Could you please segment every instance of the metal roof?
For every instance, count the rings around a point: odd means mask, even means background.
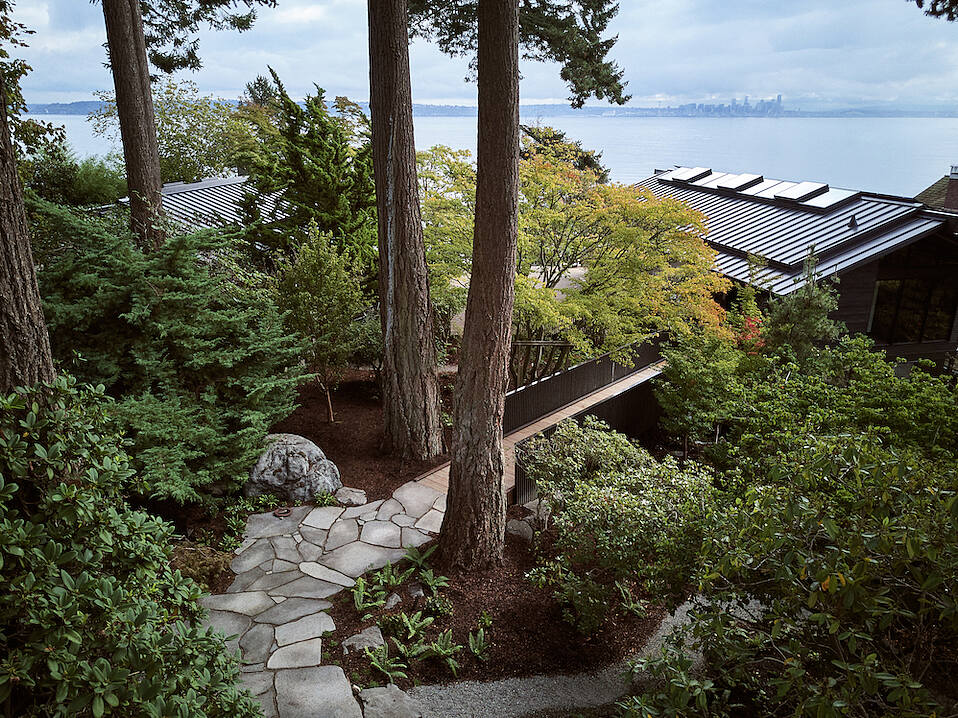
[[[165,184],[162,189],[164,213],[168,219],[191,230],[198,230],[243,223],[242,200],[253,188],[247,185],[247,176],[234,177],[206,179],[191,183],[176,182]],[[281,208],[277,206],[278,193],[257,195],[257,203],[262,216],[274,220],[281,219],[284,215]]]
[[[657,197],[680,200],[704,215],[707,229],[706,241],[717,253],[715,269],[735,280],[756,282],[779,294],[787,294],[800,286],[805,259],[812,250],[818,259],[818,272],[824,276],[848,270],[938,231],[947,222],[912,199],[830,187],[826,183],[765,179],[762,175],[716,172],[700,167],[680,167],[674,170],[660,171],[637,184]],[[757,258],[762,268],[756,269],[750,258]]]

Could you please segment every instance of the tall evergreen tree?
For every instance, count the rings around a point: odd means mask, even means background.
[[[457,384],[454,414],[455,427],[446,511],[440,535],[441,562],[446,568],[477,569],[501,563],[504,546],[505,504],[502,480],[503,475],[502,422],[510,345],[518,224],[519,164],[519,37],[518,0],[480,0],[478,35],[478,93],[479,105],[476,206],[472,271]]]
[[[314,222],[320,232],[331,234],[338,248],[347,250],[370,273],[376,262],[373,235],[375,199],[368,120],[344,99],[337,100],[339,113],[335,116],[327,105],[323,89],[317,86],[315,94],[307,95],[302,106],[290,97],[277,74],[270,68],[272,80],[268,89],[260,85],[258,93],[266,103],[265,107],[254,103],[240,110],[253,129],[254,141],[238,154],[255,192],[249,194],[244,202],[246,222],[260,228],[253,232],[255,241],[272,249],[288,250],[291,236],[296,242],[305,237],[306,227]]]
[[[145,246],[157,246],[164,238],[157,222],[162,210],[162,185],[151,88],[149,61],[162,71],[199,68],[198,41],[193,35],[203,24],[215,29],[230,28],[242,31],[250,28],[255,18],[255,5],[275,6],[275,0],[101,0],[106,27],[108,51],[114,86],[131,203],[131,227]]]
[[[420,225],[415,219],[418,203],[416,169],[409,159],[414,156],[409,85],[407,36],[410,21],[415,34],[436,39],[445,52],[455,55],[475,53],[478,38],[477,21],[478,6],[476,0],[368,0],[370,31],[371,101],[377,105],[373,110],[373,133],[380,132],[380,141],[374,142],[380,217],[380,266],[392,267],[388,283],[380,283],[385,345],[384,379],[387,389],[383,398],[387,429],[386,443],[403,454],[427,457],[438,452],[437,436],[438,396],[435,385],[431,342],[423,341],[433,320],[427,285],[422,279],[420,259],[425,253]],[[560,62],[562,76],[572,88],[572,102],[578,107],[591,95],[621,103],[626,101],[621,71],[605,57],[616,39],[602,37],[618,6],[611,0],[586,0],[572,4],[555,0],[523,0],[521,5],[520,38],[529,58]],[[400,253],[402,259],[391,259],[390,252]],[[382,182],[389,182],[388,194]]]
[[[368,0],[370,75],[370,98],[378,211],[379,275],[381,318],[384,338],[383,391],[385,447],[399,454],[420,460],[432,458],[442,452],[442,428],[440,420],[437,364],[434,341],[433,311],[430,300],[424,239],[420,210],[414,138],[409,63],[406,0]]]
[[[26,29],[11,19],[13,3],[8,0],[0,0],[0,394],[7,395],[15,386],[31,386],[40,381],[51,381],[54,375],[48,334],[42,310],[24,209],[23,198],[11,136],[8,115],[11,94],[19,96],[18,80],[27,68],[22,62],[10,61],[8,47],[23,44],[19,37]]]

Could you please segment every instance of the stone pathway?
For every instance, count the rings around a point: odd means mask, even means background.
[[[241,653],[243,681],[261,702],[267,718],[361,718],[363,714],[341,667],[323,665],[322,635],[336,628],[326,609],[331,608],[330,598],[354,585],[356,577],[402,559],[408,548],[422,546],[438,533],[445,509],[445,494],[413,480],[397,489],[390,499],[375,501],[358,506],[296,507],[283,519],[268,513],[250,515],[243,541],[230,567],[238,575],[225,594],[208,596],[201,601],[209,611],[209,623],[234,639],[229,644]]]

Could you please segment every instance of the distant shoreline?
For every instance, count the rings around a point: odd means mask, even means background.
[[[916,110],[910,109],[852,108],[836,110],[782,110],[768,114],[731,110],[723,112],[703,112],[691,111],[683,107],[650,108],[630,107],[606,107],[588,106],[578,109],[558,104],[522,105],[519,110],[522,116],[577,117],[610,117],[614,118],[643,117],[708,118],[762,118],[767,119],[798,118],[958,118],[958,110]],[[88,115],[101,109],[104,104],[98,101],[79,101],[68,103],[32,103],[28,105],[28,112],[33,115]],[[413,109],[414,116],[427,117],[476,117],[477,107],[470,106],[414,104]],[[368,113],[368,103],[358,103]]]

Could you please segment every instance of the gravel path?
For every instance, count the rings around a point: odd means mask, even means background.
[[[630,658],[596,672],[571,675],[543,675],[480,683],[469,680],[448,685],[435,685],[414,687],[407,692],[419,702],[424,718],[519,718],[538,711],[563,709],[570,710],[599,706],[617,701],[628,691],[631,682],[627,677],[628,661],[655,652],[672,628],[686,622],[690,603],[684,603],[672,616],[667,616],[642,650]]]

